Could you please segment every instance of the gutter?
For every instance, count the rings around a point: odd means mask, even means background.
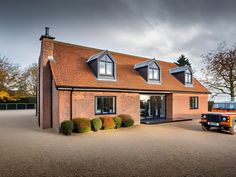
[[[72,110],[73,112],[72,105],[72,99],[73,91],[73,87],[70,92],[70,120],[72,120],[72,112],[73,114]]]
[[[193,93],[206,94],[210,94],[210,92],[204,92],[188,91],[179,91],[171,90],[173,91],[168,90],[164,91],[158,90],[157,91],[153,90],[146,90],[130,89],[120,89],[104,88],[98,88],[90,87],[92,88],[86,87],[88,88],[82,87],[71,87],[63,86],[59,86],[58,85],[57,90],[68,91],[94,91],[101,92],[99,91],[106,92],[118,92],[135,93],[154,93],[152,94],[157,93]]]

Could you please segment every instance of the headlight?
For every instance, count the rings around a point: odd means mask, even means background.
[[[228,117],[222,117],[222,121],[227,121],[228,119]]]
[[[207,115],[202,115],[202,119],[203,117],[205,120],[206,116]]]

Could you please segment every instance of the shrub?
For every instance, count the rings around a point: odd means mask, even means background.
[[[127,119],[124,123],[124,127],[129,127],[134,125],[134,120],[132,119]]]
[[[116,125],[114,121],[112,116],[105,116],[101,117],[101,118],[103,125],[103,129],[113,129],[117,126]]]
[[[114,117],[113,118],[114,122],[115,120],[116,128],[120,128],[122,125],[122,119],[120,117],[116,116]]]
[[[122,126],[127,127],[129,127],[133,125],[134,123],[134,121],[130,115],[126,114],[121,114],[117,116],[120,117],[122,120]]]
[[[61,128],[62,134],[67,135],[65,136],[70,135],[71,135],[72,131],[73,131],[74,127],[73,121],[67,120],[63,121],[61,124]]]
[[[75,118],[77,119],[73,119],[74,124],[74,128],[76,132],[83,133],[91,131],[91,123],[89,119],[87,118]]]
[[[102,127],[102,120],[99,118],[95,118],[91,121],[93,130],[96,131],[100,130]]]

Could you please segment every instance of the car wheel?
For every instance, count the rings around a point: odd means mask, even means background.
[[[236,132],[236,124],[234,122],[232,126],[229,130],[230,134],[234,135]]]
[[[209,131],[210,127],[210,126],[202,124],[202,130],[205,131]]]

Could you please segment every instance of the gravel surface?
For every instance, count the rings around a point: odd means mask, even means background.
[[[191,177],[198,176],[207,177],[220,176],[218,177],[236,176],[236,137],[223,132],[214,130],[209,132],[203,132],[197,121],[180,122],[155,125],[140,125],[129,128],[124,128],[116,130],[102,130],[96,133],[92,132],[84,134],[74,134],[68,137],[55,133],[52,129],[40,130],[37,126],[37,122],[34,111],[0,111],[0,177],[29,177],[34,176],[57,177],[82,176],[80,177],[93,176],[97,177],[102,176],[133,177],[144,176],[166,176]]]

